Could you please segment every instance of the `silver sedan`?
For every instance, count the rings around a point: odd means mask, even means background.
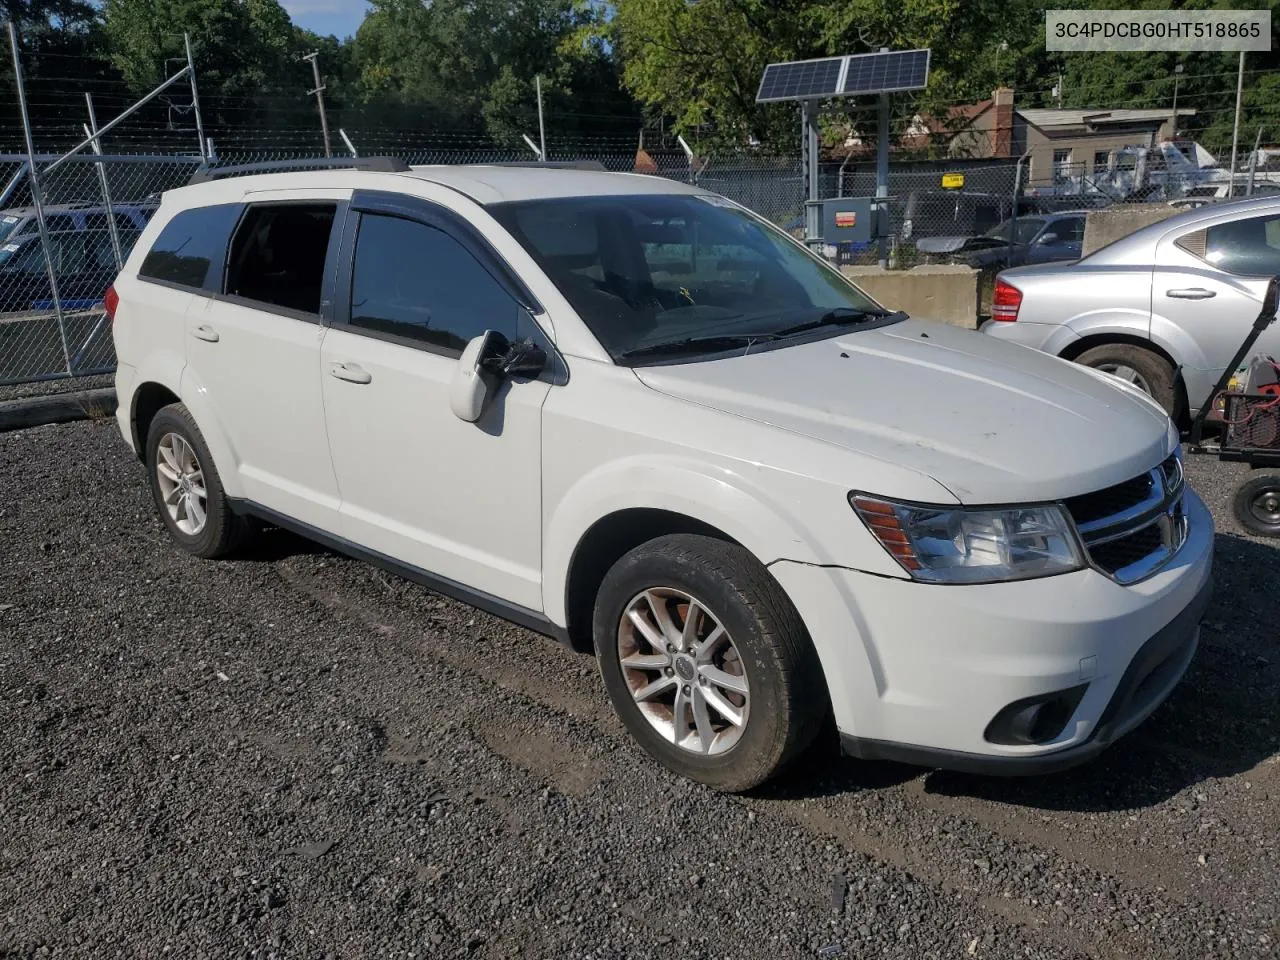
[[[1280,274],[1280,197],[1269,196],[1207,205],[1146,226],[1071,264],[1046,264],[1009,269],[997,275],[991,318],[981,331],[1108,372],[1143,388],[1178,419],[1195,415],[1258,316],[1269,278]],[[1263,333],[1254,351],[1280,356],[1280,323]]]

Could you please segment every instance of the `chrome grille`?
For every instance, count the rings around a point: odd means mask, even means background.
[[[1092,565],[1121,584],[1133,583],[1153,574],[1171,560],[1186,540],[1187,521],[1183,508],[1184,476],[1180,454],[1176,452],[1154,469],[1117,485],[1065,501]]]

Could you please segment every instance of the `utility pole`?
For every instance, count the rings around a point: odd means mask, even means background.
[[[313,69],[315,88],[308,93],[316,96],[323,134],[326,158],[331,157],[330,137],[323,95],[325,87],[322,83],[318,66],[318,50],[302,57],[302,60],[310,62]]]
[[[1233,136],[1231,162],[1231,179],[1228,185],[1228,198],[1234,197],[1235,181],[1237,166],[1237,156],[1242,100],[1242,92],[1244,72],[1245,53],[1242,49],[1239,56],[1238,78],[1234,121],[1233,128]]]
[[[1174,85],[1171,124],[1171,139],[1177,139],[1177,101],[1179,80],[1184,68],[1182,63],[1177,63],[1174,68]]]

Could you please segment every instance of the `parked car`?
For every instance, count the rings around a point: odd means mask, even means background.
[[[902,206],[899,234],[902,242],[920,241],[930,237],[981,234],[997,225],[1008,216],[1012,208],[1012,201],[1010,196],[965,190],[913,190],[907,196]],[[890,209],[896,212],[896,202],[891,200]]]
[[[105,206],[86,204],[45,205],[46,228],[51,234],[80,230],[108,230],[108,222]],[[38,220],[34,206],[0,209],[0,242],[39,232]],[[113,205],[112,209],[118,230],[136,233],[144,227],[158,205],[154,201],[134,204]]]
[[[746,789],[774,775],[832,724],[849,754],[975,771],[1031,774],[1080,763],[1144,720],[1174,688],[1193,657],[1211,580],[1213,528],[1207,509],[1183,480],[1178,434],[1157,404],[1117,379],[967,331],[890,312],[767,220],[696,186],[640,175],[495,165],[316,171],[225,178],[168,192],[106,298],[117,355],[118,426],[143,463],[159,515],[178,547],[203,558],[229,555],[265,520],[595,653],[605,686],[625,727],[669,769],[722,790]]]
[[[1123,378],[1150,395],[1176,417],[1195,415],[1258,314],[1268,279],[1280,273],[1280,196],[1218,202],[1187,211],[1141,228],[1073,264],[1019,267],[997,274],[991,320],[982,327],[983,333],[1072,360]],[[1257,343],[1260,352],[1280,354],[1280,329],[1272,326]]]
[[[58,285],[58,292],[64,309],[88,308],[102,301],[104,293],[117,269],[110,233],[104,229],[50,233],[50,251]],[[52,309],[52,293],[45,256],[39,233],[28,233],[0,244],[0,311],[7,312]],[[123,254],[127,257],[140,232],[136,230],[118,232]]]
[[[1047,214],[1026,215],[1005,220],[981,235],[929,237],[916,242],[920,252],[944,256],[977,269],[984,269],[996,266],[1076,260],[1080,258],[1087,210],[1071,210]]]

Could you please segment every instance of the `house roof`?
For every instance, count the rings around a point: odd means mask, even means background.
[[[1026,121],[1038,127],[1091,126],[1153,122],[1162,123],[1170,118],[1172,111],[1165,109],[1124,109],[1112,110],[1090,109],[1032,109],[1016,109]],[[1178,108],[1177,116],[1193,116],[1197,112],[1192,108]]]

